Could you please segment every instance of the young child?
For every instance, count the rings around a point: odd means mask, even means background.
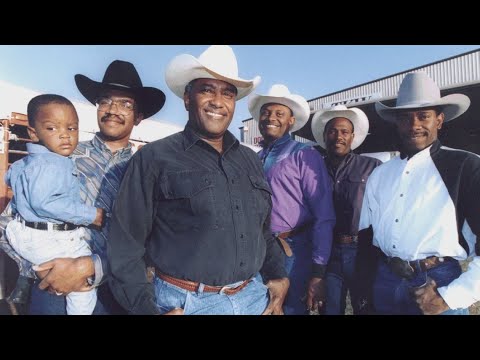
[[[103,218],[103,209],[85,205],[80,198],[79,183],[76,178],[76,171],[74,163],[69,157],[77,146],[78,140],[78,116],[72,103],[67,99],[58,95],[47,94],[37,96],[30,100],[27,110],[29,123],[28,132],[34,143],[27,143],[28,156],[14,163],[5,176],[5,182],[14,190],[11,205],[16,218],[7,225],[6,234],[11,245],[19,255],[36,265],[46,262],[54,258],[88,256],[92,253],[84,238],[84,227],[91,224],[101,226]],[[71,292],[66,297],[68,314],[92,314],[96,303],[96,288],[83,292]]]

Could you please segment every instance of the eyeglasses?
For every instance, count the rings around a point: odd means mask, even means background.
[[[120,114],[124,114],[125,115],[129,114],[134,110],[135,106],[135,105],[132,101],[124,99],[116,100],[114,100],[110,98],[100,98],[96,100],[96,105],[98,110],[105,111],[109,110],[113,104],[115,104]]]

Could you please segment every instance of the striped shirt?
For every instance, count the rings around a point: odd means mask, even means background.
[[[106,253],[106,243],[110,224],[110,220],[113,203],[119,188],[128,163],[132,155],[132,147],[130,143],[124,148],[112,153],[102,139],[96,134],[92,140],[79,143],[72,156],[76,163],[78,172],[78,178],[81,184],[80,188],[81,198],[87,205],[91,205],[105,210],[105,221],[101,231],[90,229],[86,238],[89,243],[93,253],[95,266],[95,284],[98,285],[102,279],[104,274],[109,272],[107,268],[108,264]]]

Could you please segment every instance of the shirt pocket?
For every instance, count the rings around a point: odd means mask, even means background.
[[[181,172],[167,175],[165,182],[165,201],[161,201],[160,210],[162,217],[178,230],[184,229],[217,228],[218,224],[218,215],[215,204],[214,178],[211,174],[195,172]]]
[[[365,190],[368,178],[369,177],[361,174],[350,173],[348,175],[343,183],[343,192],[346,197],[346,203],[349,206],[345,206],[349,213],[354,210],[354,206],[361,206],[363,197]]]
[[[251,202],[253,205],[256,214],[262,219],[262,223],[264,222],[271,209],[272,200],[271,199],[272,192],[270,187],[267,181],[262,177],[254,175],[249,175],[249,179],[252,187],[251,193],[253,198]]]

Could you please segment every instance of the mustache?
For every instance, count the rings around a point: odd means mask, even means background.
[[[122,124],[126,123],[121,119],[121,118],[116,115],[108,114],[110,115],[106,115],[101,118],[101,122],[112,121]]]
[[[407,137],[424,136],[428,136],[429,132],[425,130],[422,130],[418,131],[411,131],[407,133],[405,133],[403,137]]]

